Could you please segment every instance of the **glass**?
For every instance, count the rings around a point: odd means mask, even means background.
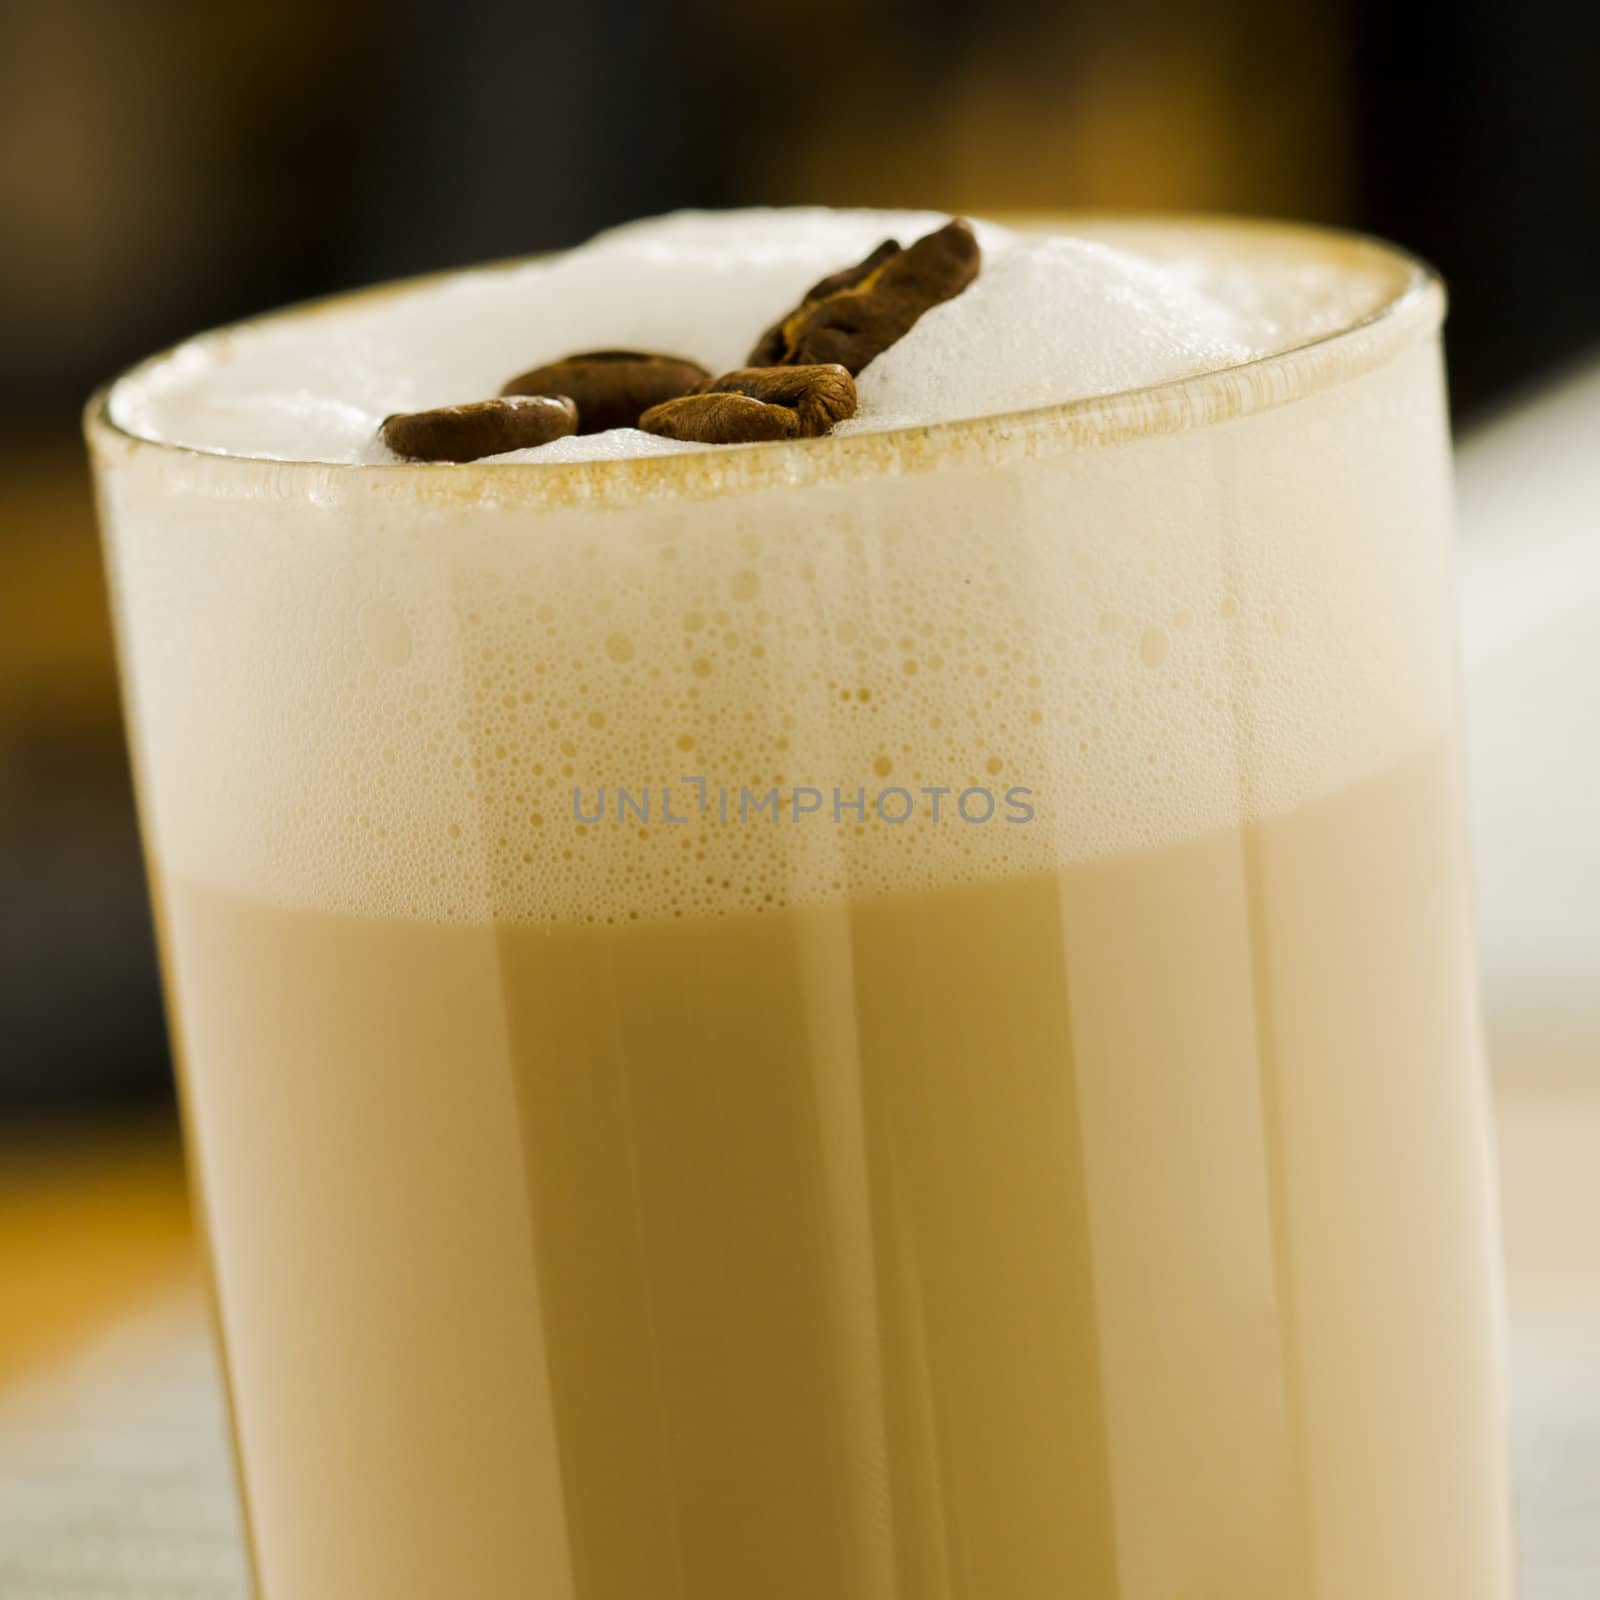
[[[594,465],[324,466],[228,458],[127,437],[100,400],[89,414],[145,834],[262,1600],[560,1597],[564,1600],[1032,1600],[1038,1596],[1504,1600],[1507,1593],[1489,1145],[1469,935],[1457,757],[1449,455],[1439,357],[1440,285],[1412,260],[1368,240],[1292,227],[1123,225],[1144,246],[1364,271],[1382,284],[1376,312],[1290,354],[1175,384],[1005,417],[831,440]]]

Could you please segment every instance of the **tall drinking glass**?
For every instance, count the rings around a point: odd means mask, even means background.
[[[1493,1207],[1458,791],[1448,443],[1439,358],[1440,286],[1409,258],[1354,237],[1252,224],[1127,228],[1140,248],[1371,274],[1383,286],[1377,311],[1285,355],[1160,387],[979,421],[639,460],[557,465],[335,466],[227,457],[131,437],[104,398],[89,413],[144,828],[261,1600],[1505,1600]]]

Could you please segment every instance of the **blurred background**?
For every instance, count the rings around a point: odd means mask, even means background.
[[[0,1373],[85,1324],[128,1283],[189,1249],[181,1181],[173,1152],[170,1078],[78,416],[89,389],[135,358],[211,323],[376,279],[567,245],[612,222],[683,205],[818,202],[952,209],[1169,208],[1276,214],[1349,225],[1393,236],[1436,262],[1454,291],[1449,344],[1457,423],[1468,432],[1534,386],[1558,380],[1600,345],[1600,9],[1589,0],[1468,0],[1433,8],[1354,0],[760,0],[471,4],[445,10],[418,0],[294,0],[221,6],[194,0],[7,0],[0,73],[0,585],[0,1283],[29,1294],[28,1318],[0,1316]]]

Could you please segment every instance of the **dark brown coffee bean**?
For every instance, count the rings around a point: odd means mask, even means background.
[[[970,224],[957,218],[906,248],[889,251],[887,242],[858,265],[817,284],[796,310],[762,337],[751,356],[752,363],[795,365],[836,362],[854,375],[905,334],[926,311],[960,293],[975,279],[981,263],[981,251]],[[844,287],[828,288],[837,279]]]
[[[565,395],[543,395],[506,397],[419,412],[395,414],[385,419],[379,431],[384,443],[397,454],[414,461],[462,463],[510,451],[534,447],[577,432],[578,408]]]
[[[748,359],[752,367],[774,365],[784,361],[793,343],[789,328],[815,303],[843,291],[859,287],[891,258],[902,252],[897,240],[889,239],[884,241],[860,262],[826,276],[808,288],[797,308],[767,330],[752,350]]]
[[[742,368],[698,385],[697,394],[736,392],[770,405],[783,407],[796,412],[799,436],[814,437],[828,434],[837,423],[855,414],[857,403],[856,386],[849,372],[839,364],[818,364],[801,366],[771,366]]]
[[[578,432],[590,434],[615,428],[636,426],[644,410],[687,393],[709,375],[707,369],[687,359],[657,353],[628,350],[603,350],[578,353],[518,375],[503,387],[501,395],[558,394],[570,397],[578,407]]]
[[[729,444],[770,441],[798,437],[801,425],[795,411],[783,406],[768,404],[739,393],[715,392],[678,397],[653,407],[640,418],[639,426],[645,431],[668,438],[712,444]]]

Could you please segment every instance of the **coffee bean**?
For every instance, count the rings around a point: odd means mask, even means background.
[[[500,398],[412,413],[399,413],[386,418],[379,431],[383,441],[394,453],[415,461],[458,463],[540,445],[577,432],[578,408],[566,395],[543,394]]]
[[[792,312],[758,339],[748,366],[712,379],[695,361],[655,352],[619,349],[580,352],[520,374],[506,383],[498,400],[391,417],[382,424],[381,435],[391,450],[412,460],[465,461],[548,442],[574,432],[595,433],[632,425],[664,437],[713,444],[755,442],[825,435],[856,411],[855,374],[907,332],[927,310],[962,292],[978,274],[981,252],[969,222],[956,219],[905,248],[887,239],[859,262],[817,280]]]
[[[687,393],[710,374],[696,362],[674,356],[631,350],[602,350],[578,353],[518,375],[503,386],[502,395],[555,394],[569,396],[578,408],[578,432],[588,434],[637,425],[642,413],[660,403]]]
[[[697,394],[736,392],[770,405],[780,406],[796,412],[799,436],[816,437],[829,433],[836,424],[855,414],[857,402],[856,388],[850,373],[840,364],[816,364],[801,366],[765,366],[738,369],[698,385]]]
[[[908,331],[926,311],[962,292],[978,274],[982,253],[969,222],[956,219],[902,250],[888,240],[858,265],[819,281],[788,316],[761,337],[751,355],[751,364],[786,365],[837,363],[855,375]]]
[[[693,393],[651,408],[639,421],[641,429],[667,437],[715,444],[757,442],[788,438],[821,436],[856,411],[856,389],[846,369],[834,363],[802,366],[774,366],[740,369],[700,383]]]
[[[768,404],[739,393],[712,392],[675,398],[649,409],[638,422],[642,430],[664,437],[710,444],[731,444],[769,441],[798,437],[801,425],[795,411],[783,406]]]
[[[775,365],[784,361],[792,346],[789,327],[801,314],[820,301],[843,291],[858,288],[890,259],[902,252],[897,240],[889,239],[884,241],[860,262],[824,277],[807,290],[797,308],[767,330],[752,350],[748,359],[751,367]]]

